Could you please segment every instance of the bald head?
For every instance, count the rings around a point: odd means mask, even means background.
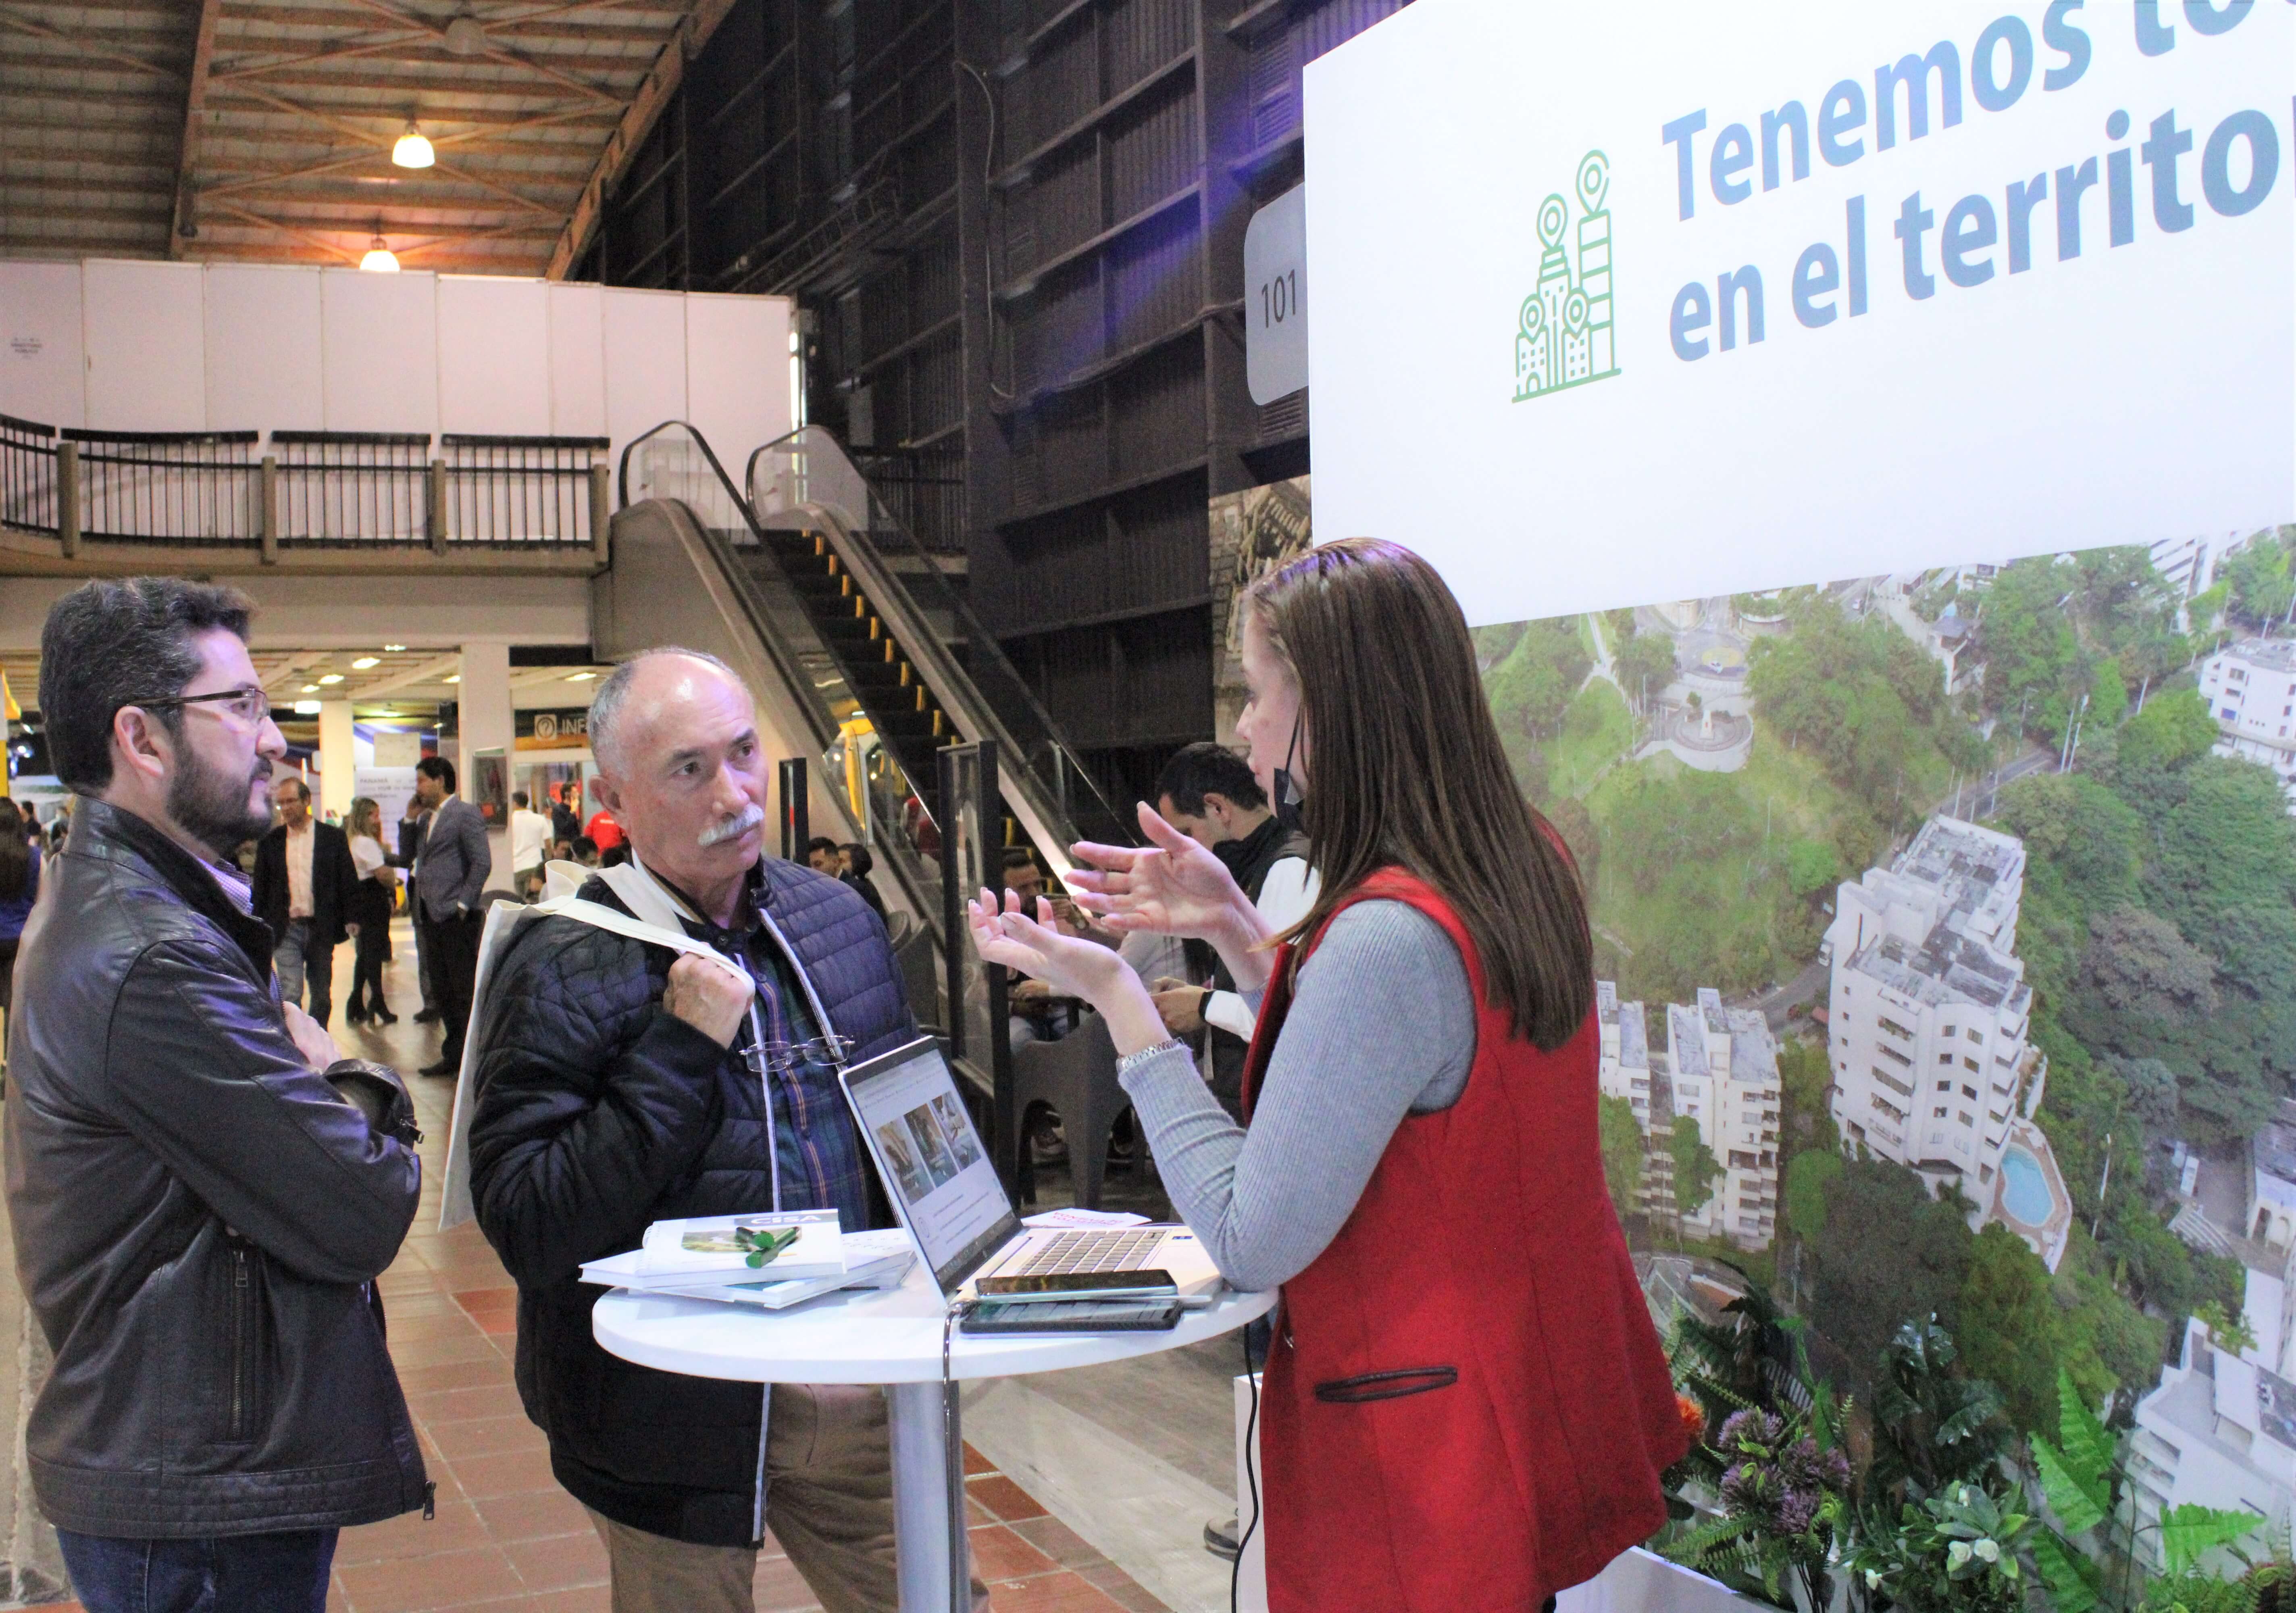
[[[704,669],[712,670],[725,680],[740,688],[739,679],[726,663],[709,654],[672,646],[644,650],[620,663],[598,687],[588,712],[586,733],[600,770],[617,773],[633,719],[643,720],[643,712],[633,712],[634,704],[655,711],[665,696],[676,697],[681,687],[689,691]]]
[[[595,794],[625,830],[641,860],[697,897],[729,879],[737,882],[761,853],[768,773],[750,696],[738,677],[714,657],[678,648],[648,651],[617,668],[597,694],[591,709],[589,737],[600,771]]]

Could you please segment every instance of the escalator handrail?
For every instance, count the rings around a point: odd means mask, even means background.
[[[674,428],[684,431],[693,446],[698,448],[732,504],[769,558],[771,553],[750,505],[736,490],[704,437],[686,421],[665,420],[626,445],[617,470],[618,508],[630,509],[627,476],[632,454],[651,439]],[[816,748],[826,749],[833,741],[840,727],[834,715],[819,698],[809,677],[789,662],[779,636],[759,619],[749,624],[788,687],[796,693],[799,704],[814,729]],[[687,506],[698,533],[744,603],[745,613],[751,613],[747,598],[749,580],[705,519]],[[824,641],[822,648],[833,656]]]
[[[1011,687],[1016,689],[1043,736],[1108,821],[1129,831],[1123,816],[1109,802],[1056,723],[965,599],[948,586],[938,563],[888,511],[886,527],[939,582],[942,604],[955,616],[976,657],[993,661]],[[956,687],[972,686],[988,720],[982,730],[1003,742],[1014,760],[1025,765],[1028,752],[1014,743],[1000,712],[980,687],[979,679],[955,664],[924,621],[922,611],[905,580],[857,542],[834,511],[809,502],[800,507],[820,517],[830,541],[849,570],[869,576],[871,591],[894,596],[919,630],[915,636],[930,643],[935,671]],[[743,484],[748,509],[755,513],[758,459],[813,432],[836,448],[847,469],[882,506],[874,487],[824,428],[808,424],[755,449],[746,464]],[[854,512],[865,523],[873,543],[878,528],[871,510]]]

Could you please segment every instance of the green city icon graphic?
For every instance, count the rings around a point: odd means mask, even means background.
[[[1536,225],[1543,248],[1537,287],[1521,303],[1515,342],[1515,401],[1523,401],[1620,374],[1613,341],[1611,217],[1605,207],[1609,180],[1607,159],[1600,151],[1589,151],[1578,165],[1576,190],[1583,213],[1577,225],[1577,271],[1575,278],[1565,244],[1570,208],[1562,195],[1550,193],[1539,206]]]

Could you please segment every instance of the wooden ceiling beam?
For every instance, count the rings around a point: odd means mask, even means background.
[[[538,113],[462,110],[439,114],[434,121],[442,127],[472,126],[459,132],[430,135],[434,147],[457,144],[527,129],[557,126],[610,127],[611,120],[599,109],[586,103],[578,107]],[[263,140],[268,146],[284,138],[279,130],[266,128],[239,128],[227,122],[229,114],[251,115],[268,103],[243,95],[236,86],[211,86],[209,105],[223,116],[211,134],[231,133],[237,138]],[[403,112],[387,115],[395,131]],[[333,149],[331,142],[314,141],[324,149]]]
[[[259,8],[237,10],[226,24],[226,41],[234,45],[263,36],[268,28],[317,28],[344,30],[350,26],[342,9],[294,4],[291,0],[264,0]],[[512,25],[589,12],[613,11],[659,16],[656,37],[665,34],[677,15],[686,11],[687,0],[578,0],[577,4],[540,5],[493,13],[474,10],[473,14],[490,33],[499,25]]]
[[[732,8],[734,0],[693,0],[692,7],[662,49],[595,162],[575,210],[554,249],[546,275],[553,280],[565,278],[596,230],[607,193],[652,128],[682,78],[685,64],[699,53]]]
[[[183,82],[187,76],[184,69],[157,62],[46,25],[0,5],[0,27],[64,45],[82,57],[175,82]]]
[[[624,98],[522,53],[495,45],[478,54],[480,59],[535,73],[573,91],[619,109]],[[426,21],[382,0],[346,0],[350,4],[390,19],[405,27],[423,29],[444,45],[447,29],[430,25]]]
[[[254,86],[242,86],[240,93],[260,103],[335,130],[363,144],[387,152],[394,142],[390,136],[378,136],[371,131],[324,111],[291,101]],[[517,191],[442,161],[434,163],[433,171],[456,178],[532,211],[556,218],[562,210],[538,202]]]
[[[174,213],[169,239],[169,258],[181,259],[181,241],[197,235],[196,168],[205,101],[222,0],[201,0],[172,200]]]

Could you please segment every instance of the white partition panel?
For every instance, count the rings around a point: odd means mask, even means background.
[[[147,432],[199,431],[206,428],[203,320],[204,270],[196,264],[91,259],[83,267],[83,333],[86,381],[86,424],[91,429]]]
[[[608,435],[603,320],[603,289],[596,284],[554,283],[547,287],[551,433],[555,435],[596,437]]]
[[[711,445],[738,484],[750,451],[791,430],[788,348],[791,305],[785,298],[694,293],[686,299],[685,358],[688,419]]]
[[[321,349],[321,281],[318,268],[217,263],[205,268],[204,302],[206,424],[209,430],[316,430],[324,417]]]
[[[437,282],[437,328],[439,428],[442,433],[552,435],[548,283],[538,279],[445,276]]]
[[[438,388],[436,364],[436,276],[428,273],[372,274],[351,268],[322,271],[323,342],[325,430],[343,432],[430,432],[437,429]]]
[[[86,424],[81,264],[37,261],[0,261],[0,413],[60,427],[78,427]]]
[[[685,318],[688,299],[682,293],[608,288],[602,294],[607,428],[617,454],[634,438],[666,420],[685,418],[687,408]],[[736,465],[727,473],[739,475]]]

